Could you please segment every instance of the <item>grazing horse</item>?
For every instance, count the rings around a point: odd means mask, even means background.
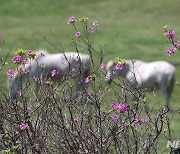
[[[139,60],[134,61],[128,60],[124,61],[126,62],[125,66],[121,69],[117,69],[116,64],[117,66],[117,62],[112,60],[108,62],[106,67],[107,71],[106,78],[105,76],[105,81],[109,83],[114,80],[115,76],[121,76],[125,78],[132,84],[137,85],[142,88],[147,88],[152,90],[153,89],[158,88],[161,90],[165,97],[166,103],[166,105],[169,109],[169,103],[173,87],[175,75],[175,67],[169,63],[164,61],[159,61],[151,62],[147,63]]]
[[[29,61],[27,64],[19,66],[20,70],[21,68],[21,73],[16,72],[10,79],[9,77],[9,82],[10,94],[11,98],[15,98],[18,91],[19,90],[21,89],[23,81],[28,78],[40,79],[40,81],[45,81],[48,79],[50,79],[55,82],[61,82],[68,79],[73,78],[75,81],[77,86],[77,90],[85,90],[86,86],[84,79],[90,75],[90,59],[89,55],[73,52],[69,52],[53,54],[50,54],[45,51],[41,50],[42,51],[37,52],[37,56],[33,59],[29,59]],[[37,95],[40,84],[39,82],[35,82],[35,95],[36,93]]]

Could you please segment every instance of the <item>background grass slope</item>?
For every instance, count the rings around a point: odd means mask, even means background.
[[[73,28],[69,25],[67,25],[67,20],[69,16],[74,16],[78,18],[85,16],[89,17],[91,22],[96,20],[100,23],[98,33],[96,37],[96,45],[105,44],[106,48],[104,63],[105,62],[118,56],[125,59],[140,59],[146,61],[164,60],[172,62],[180,62],[180,51],[170,57],[166,56],[165,51],[170,45],[166,41],[166,37],[164,36],[162,27],[166,24],[171,28],[175,30],[177,39],[180,39],[180,17],[179,0],[118,0],[68,0],[64,1],[54,0],[33,0],[29,1],[21,0],[0,0],[0,33],[3,33],[4,44],[1,48],[2,55],[5,56],[13,44],[13,48],[8,59],[9,64],[7,65],[4,73],[0,77],[1,84],[6,83],[6,70],[14,67],[11,61],[15,51],[19,48],[30,49],[44,48],[53,53],[58,52],[43,38],[45,37],[56,46],[60,46],[60,43],[54,38],[58,38],[63,45],[65,51],[70,50],[72,45],[71,38],[74,34]],[[171,103],[173,110],[172,114],[173,116],[172,125],[173,135],[178,136],[180,129],[180,117],[178,113],[179,109],[180,95],[180,87],[175,85]],[[155,97],[151,92],[149,97],[154,97],[153,102],[157,103],[165,100],[159,91]],[[177,67],[176,80],[180,84],[180,67]]]

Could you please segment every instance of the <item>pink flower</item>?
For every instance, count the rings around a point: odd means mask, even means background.
[[[99,25],[97,21],[94,21],[92,25],[97,27]]]
[[[114,67],[118,70],[122,70],[123,66],[122,64],[118,64]]]
[[[172,30],[168,30],[166,33],[167,37],[172,38],[173,38],[175,34],[174,30],[170,29]]]
[[[100,68],[103,69],[105,65],[104,64],[100,64]]]
[[[21,97],[23,94],[22,88],[20,91],[19,89],[19,96]]]
[[[172,52],[169,48],[166,52],[167,55],[170,56]]]
[[[24,63],[28,63],[29,59],[28,58],[24,58],[23,61]]]
[[[76,37],[80,37],[81,36],[81,32],[77,31],[79,32],[76,32]]]
[[[119,118],[119,115],[113,115],[113,118],[116,122]]]
[[[7,72],[7,76],[13,76],[15,71],[13,70],[8,70]]]
[[[139,124],[140,125],[143,123],[141,119],[140,120],[139,116],[136,115],[135,120],[134,118],[134,122]]]
[[[26,128],[28,127],[26,123],[21,123],[20,128],[22,130],[28,129]]]
[[[143,123],[147,123],[148,119],[147,121],[147,117],[145,117],[142,119]]]
[[[80,123],[82,122],[82,118],[80,117],[78,117],[74,119],[75,122]]]
[[[175,47],[178,48],[180,48],[180,41],[176,40],[173,41]]]
[[[114,108],[118,107],[117,106],[116,102],[112,102],[111,106]]]
[[[85,83],[88,83],[93,79],[89,76],[85,78]]]
[[[0,34],[0,40],[4,37],[2,36],[4,35]]]
[[[174,47],[172,47],[166,51],[166,54],[169,56],[176,51],[176,47],[172,46]]]
[[[32,49],[28,50],[28,55],[31,55],[34,51],[35,50],[30,50]]]
[[[89,32],[93,33],[94,32],[94,28],[90,27],[92,28],[89,28]]]
[[[68,23],[69,24],[71,24],[75,22],[75,17],[71,16],[70,18],[69,16]]]
[[[118,106],[118,110],[119,112],[128,111],[128,104],[124,102],[125,103],[119,103]]]
[[[55,70],[54,69],[51,73],[52,77],[56,75],[57,75],[57,71]]]
[[[36,56],[36,52],[35,51],[30,49],[29,51],[28,49],[28,53],[27,53],[29,57],[34,58]]]
[[[17,56],[13,57],[12,61],[15,63],[21,63],[23,59],[22,58],[21,56]]]

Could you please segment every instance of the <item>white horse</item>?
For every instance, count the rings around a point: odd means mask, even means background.
[[[164,61],[159,61],[151,62],[147,63],[139,60],[134,61],[128,60],[125,61],[126,63],[122,70],[118,69],[116,69],[117,62],[112,60],[107,63],[107,73],[105,79],[105,81],[109,83],[114,80],[115,76],[121,76],[127,79],[130,83],[135,84],[142,88],[154,89],[157,88],[161,89],[161,90],[165,97],[166,103],[166,105],[169,109],[169,103],[173,87],[175,75],[175,67],[169,63]]]
[[[85,90],[86,86],[84,79],[90,75],[90,68],[91,64],[89,55],[73,52],[69,52],[53,54],[49,54],[45,51],[40,50],[42,51],[36,52],[39,54],[32,61],[32,59],[26,64],[18,67],[22,69],[21,73],[16,72],[9,80],[10,96],[13,98],[15,98],[17,94],[18,90],[22,89],[22,84],[25,79],[29,78],[40,79],[40,81],[45,81],[49,79],[56,82],[61,82],[68,79],[73,78],[75,81],[77,86],[77,90]],[[39,82],[35,82],[35,94],[37,94],[39,89],[40,84]],[[53,69],[55,74],[53,75],[52,73]],[[27,71],[28,69],[28,73],[24,73]]]

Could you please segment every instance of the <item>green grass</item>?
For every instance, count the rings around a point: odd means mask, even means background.
[[[1,48],[1,53],[4,57],[9,50],[10,46],[14,44],[12,51],[8,59],[9,64],[6,67],[4,73],[0,76],[1,80],[1,84],[6,83],[6,76],[5,74],[6,70],[14,67],[11,61],[15,51],[19,48],[31,49],[44,48],[53,53],[58,52],[43,38],[46,37],[51,42],[56,45],[60,45],[56,39],[53,39],[56,37],[60,40],[64,47],[65,51],[70,50],[72,45],[71,38],[73,36],[74,32],[73,28],[69,25],[67,25],[67,18],[72,15],[78,18],[85,16],[89,17],[90,23],[97,19],[100,24],[96,39],[96,45],[105,44],[106,48],[104,63],[106,63],[108,60],[113,59],[118,56],[125,59],[140,59],[146,61],[164,60],[172,62],[180,62],[180,51],[170,57],[166,56],[165,51],[170,46],[166,41],[162,27],[166,24],[176,32],[176,37],[180,39],[180,17],[179,0],[153,0],[149,1],[141,0],[81,0],[69,0],[65,1],[51,0],[33,0],[29,1],[15,0],[0,0],[0,33],[2,33],[4,37],[4,44]],[[180,98],[180,87],[175,85],[172,97],[171,104],[173,109],[172,132],[174,137],[179,140],[178,136],[180,131],[180,125],[179,127],[180,118],[178,111],[180,110],[179,106]],[[162,102],[165,100],[160,92],[154,98],[152,103]],[[180,67],[176,67],[176,81],[180,84]],[[154,95],[151,92],[150,97]],[[158,105],[159,108],[162,105]]]

